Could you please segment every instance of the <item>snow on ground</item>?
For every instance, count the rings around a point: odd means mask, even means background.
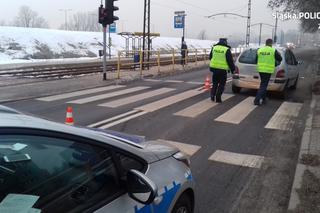
[[[81,32],[46,29],[29,28],[9,27],[0,27],[0,64],[6,64],[30,62],[44,62],[49,61],[46,59],[52,59],[81,58],[77,60],[85,58],[97,58],[98,52],[102,47],[102,32]],[[163,49],[180,48],[181,38],[176,38],[161,37],[153,39],[153,49]],[[125,50],[125,39],[117,34],[111,34],[112,40],[112,55],[116,55],[118,50]],[[216,42],[212,41],[204,40],[186,39],[189,48],[209,48]]]

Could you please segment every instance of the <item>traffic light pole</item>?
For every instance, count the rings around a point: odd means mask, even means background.
[[[106,61],[106,43],[107,41],[106,36],[107,38],[106,34],[106,31],[107,27],[105,24],[103,27],[103,80],[105,81],[107,80]]]

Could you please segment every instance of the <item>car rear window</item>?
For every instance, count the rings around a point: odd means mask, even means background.
[[[241,55],[239,59],[240,64],[241,63],[250,64],[257,64],[257,49],[247,49],[249,50],[245,50]]]

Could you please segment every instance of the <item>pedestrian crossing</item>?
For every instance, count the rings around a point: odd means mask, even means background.
[[[120,108],[121,113],[110,117],[106,113],[105,117],[87,126],[92,127],[106,129],[154,112],[161,110],[167,107],[178,106],[176,111],[170,110],[170,116],[185,118],[196,119],[203,114],[209,112],[215,112],[217,107],[227,103],[233,103],[232,107],[221,111],[222,107],[219,107],[219,115],[212,113],[214,116],[208,118],[212,122],[233,125],[240,125],[250,114],[255,113],[258,107],[253,104],[254,97],[245,97],[237,102],[233,101],[236,95],[230,94],[223,94],[222,98],[223,102],[221,105],[210,100],[208,92],[201,87],[200,88],[195,85],[192,88],[181,91],[175,88],[166,87],[154,88],[150,86],[138,86],[129,88],[121,85],[116,85],[73,92],[64,94],[39,98],[35,100],[45,102],[62,101],[68,104],[92,104],[99,107],[106,108],[107,112]],[[283,102],[274,112],[267,123],[263,126],[265,129],[287,131],[292,131],[296,120],[302,107],[302,103]],[[181,102],[184,102],[183,107],[179,107]],[[130,104],[135,104],[135,107],[130,108]]]
[[[240,124],[256,107],[256,105],[253,105],[254,97],[248,97],[243,101],[238,104],[230,110],[225,113],[214,120],[216,121],[225,122],[225,123]]]

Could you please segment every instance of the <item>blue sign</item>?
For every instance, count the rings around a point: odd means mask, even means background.
[[[174,16],[174,28],[179,29],[185,28],[184,27],[185,17],[183,16]]]
[[[112,33],[116,33],[116,23],[112,23],[114,24],[109,25],[109,32]]]

